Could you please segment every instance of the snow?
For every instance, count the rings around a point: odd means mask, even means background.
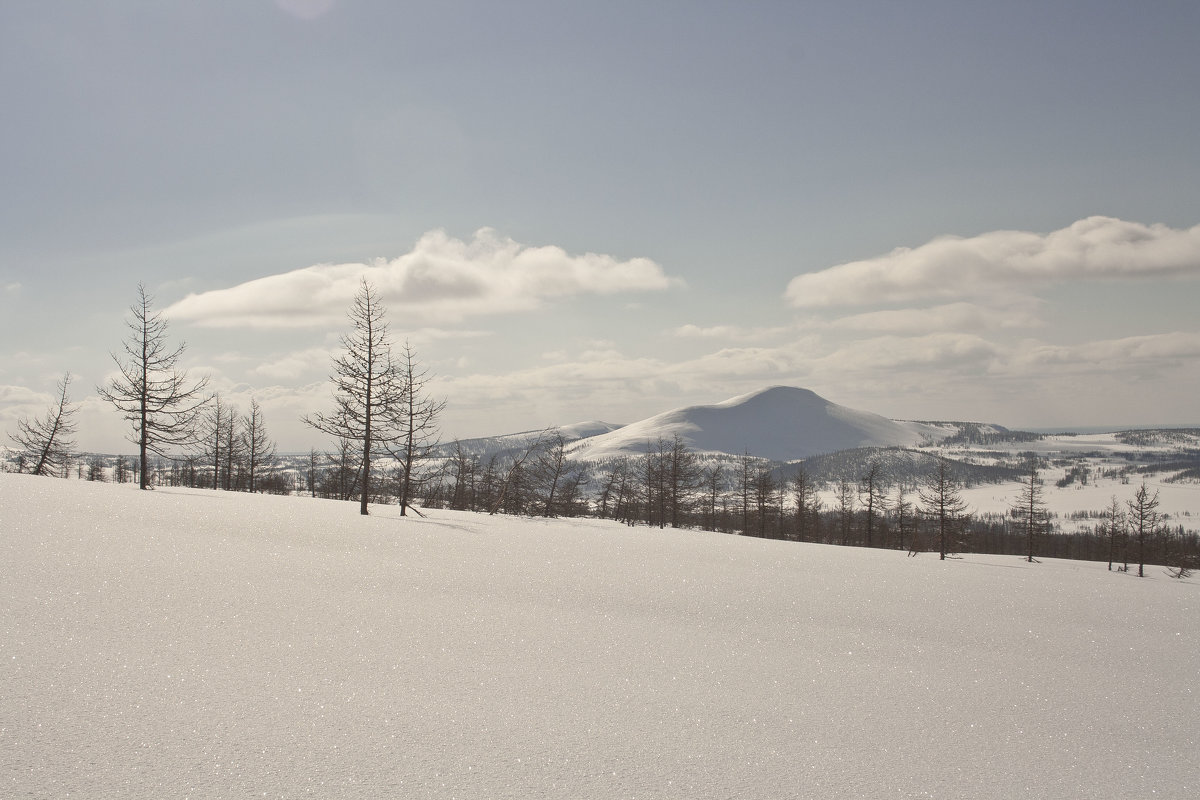
[[[756,456],[779,461],[793,460],[817,454],[867,446],[918,445],[928,436],[943,437],[948,433],[932,426],[915,423],[899,423],[881,416],[836,405],[808,390],[791,387],[777,386],[710,405],[691,406],[662,413],[611,432],[579,442],[572,451],[572,456],[580,460],[601,459],[644,453],[648,442],[653,446],[660,438],[669,441],[677,434],[691,449],[704,453],[740,454],[747,451]]]
[[[1195,682],[1200,670],[1200,582],[1172,580],[1157,567],[1144,579],[1107,572],[1103,564],[977,556],[946,562],[894,552],[762,541],[709,533],[635,528],[591,520],[534,520],[429,510],[426,518],[402,518],[389,506],[360,518],[354,504],[190,490],[139,492],[128,487],[0,474],[0,797],[161,797],[678,798],[781,797],[859,798],[1194,797],[1200,788]]]
[[[1195,514],[1200,508],[1200,484],[1192,480],[1172,480],[1179,470],[1139,473],[1134,468],[1141,464],[1153,464],[1156,458],[1170,460],[1195,452],[1198,443],[1195,434],[1174,431],[1177,441],[1166,435],[1161,442],[1133,444],[1123,441],[1117,433],[1047,435],[1032,441],[1004,442],[973,447],[939,447],[936,451],[957,459],[966,459],[981,463],[1022,463],[1022,454],[1035,453],[1043,460],[1042,476],[1045,506],[1055,517],[1056,530],[1063,532],[1095,527],[1098,520],[1086,518],[1086,514],[1104,511],[1115,496],[1123,509],[1144,480],[1151,494],[1158,493],[1158,510],[1172,527],[1182,524],[1186,530],[1196,530]],[[1017,502],[1024,486],[1018,480],[1005,483],[977,485],[963,490],[963,497],[974,511],[1004,514]],[[1073,481],[1062,487],[1056,485],[1071,469],[1088,468],[1087,482]]]

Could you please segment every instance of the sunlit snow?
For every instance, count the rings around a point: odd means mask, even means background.
[[[581,520],[535,520],[435,510],[414,519],[379,505],[365,518],[350,503],[174,489],[139,492],[128,487],[4,474],[0,476],[0,797],[30,797],[779,798],[1192,798],[1200,791],[1200,722],[1195,691],[1200,670],[1200,581],[1171,579],[1157,566],[1143,579],[1107,572],[1104,564],[976,556],[946,562],[897,552],[787,543]]]

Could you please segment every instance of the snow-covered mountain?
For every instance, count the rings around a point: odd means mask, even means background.
[[[607,433],[580,440],[572,449],[572,457],[583,460],[600,460],[645,452],[648,444],[655,446],[660,438],[670,440],[677,434],[692,449],[702,453],[749,454],[773,460],[790,461],[824,453],[862,447],[912,446],[945,438],[958,431],[956,427],[931,423],[896,421],[871,413],[835,404],[806,389],[777,386],[710,405],[696,405],[668,411]]]
[[[536,441],[545,437],[547,431],[543,429],[492,436],[443,442],[439,447],[438,454],[444,457],[452,457],[458,448],[467,454],[485,457],[492,455],[523,451]],[[572,442],[609,433],[622,427],[621,425],[599,421],[588,421],[558,426],[552,428],[568,442]]]

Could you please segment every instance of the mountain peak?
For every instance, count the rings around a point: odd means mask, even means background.
[[[921,441],[924,433],[911,423],[896,422],[875,414],[839,406],[806,389],[788,386],[773,386],[710,405],[689,406],[662,413],[612,432],[582,441],[575,457],[600,459],[644,452],[660,439],[671,439],[677,435],[691,448],[700,452],[739,454],[744,452],[777,461],[795,460],[818,454],[859,447],[913,445]]]

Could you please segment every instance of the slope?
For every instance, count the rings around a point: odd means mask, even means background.
[[[136,491],[125,487],[0,474],[0,741],[0,794],[16,797],[278,796],[448,798],[973,797],[1193,797],[1200,780],[1195,754],[1200,722],[1188,699],[1200,664],[1195,622],[1200,583],[1108,574],[1102,565],[980,557],[947,563],[890,552],[779,543],[686,531],[663,531],[590,521],[508,519],[440,511],[419,520],[382,506],[361,518],[350,503],[187,490]]]
[[[949,435],[947,429],[930,424],[893,421],[878,415],[837,405],[806,389],[778,386],[730,399],[719,404],[692,406],[665,412],[606,434],[589,438],[578,443],[573,450],[574,457],[587,460],[598,460],[646,452],[647,443],[654,444],[661,438],[670,440],[677,434],[693,449],[702,452],[737,455],[747,451],[753,455],[777,461],[794,460],[817,454],[860,447],[901,445],[910,446]]]

